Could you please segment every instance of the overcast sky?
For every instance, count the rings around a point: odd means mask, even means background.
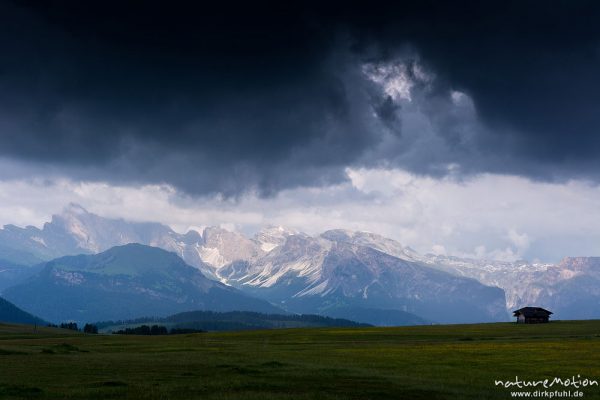
[[[600,5],[594,1],[436,2],[373,2],[366,8],[350,6],[347,2],[293,3],[218,8],[174,2],[36,2],[0,1],[0,224],[39,225],[71,201],[102,215],[164,222],[179,230],[219,224],[249,233],[272,223],[313,233],[336,227],[374,231],[394,238],[421,251],[506,259],[526,258],[553,262],[566,255],[600,255],[600,134]]]

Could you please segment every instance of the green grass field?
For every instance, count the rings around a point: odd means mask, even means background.
[[[494,387],[494,379],[514,380],[515,375],[525,379],[538,380],[546,378],[578,376],[600,380],[600,321],[558,322],[540,325],[518,325],[510,323],[389,328],[299,329],[145,337],[73,334],[59,329],[43,328],[32,334],[32,327],[0,324],[0,398],[13,399],[392,399],[509,399],[511,390]],[[600,398],[600,387],[581,388],[585,398]]]

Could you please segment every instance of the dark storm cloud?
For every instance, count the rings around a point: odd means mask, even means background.
[[[115,182],[170,183],[190,193],[220,192],[231,196],[254,188],[265,194],[300,185],[326,185],[344,180],[345,166],[397,165],[421,173],[445,173],[444,164],[457,164],[464,173],[485,171],[514,173],[544,178],[597,177],[600,117],[600,49],[597,7],[592,3],[497,2],[410,5],[375,3],[354,8],[345,3],[322,5],[260,5],[211,7],[173,2],[4,2],[0,6],[0,155],[57,169],[77,178],[109,180]],[[361,71],[362,64],[391,62],[408,54],[418,58],[437,78],[427,89],[416,86],[412,106],[404,107],[370,83]],[[463,91],[473,100],[477,113],[465,114],[449,100],[450,90]]]
[[[542,178],[598,177],[597,155],[600,148],[600,10],[598,2],[544,2],[543,1],[447,3],[411,15],[402,23],[380,19],[375,35],[380,42],[390,45],[398,38],[405,38],[417,48],[421,56],[435,71],[447,87],[465,92],[474,99],[478,114],[485,126],[473,144],[484,157],[489,153],[497,160],[470,167],[472,168],[529,175]]]

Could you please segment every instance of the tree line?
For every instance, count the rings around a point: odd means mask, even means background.
[[[198,333],[202,333],[206,331],[197,329],[177,328],[173,328],[169,330],[164,326],[158,325],[147,326],[149,325],[142,325],[137,327],[123,329],[113,332],[113,334],[134,335],[170,335],[181,334]]]
[[[111,333],[115,334],[136,335],[172,335],[181,334],[202,333],[206,330],[187,328],[171,328],[169,331],[165,326],[159,325],[154,325],[150,326],[146,325],[142,325],[137,327],[123,329]],[[89,334],[98,334],[98,326],[94,324],[86,323],[83,328],[80,328],[76,322],[63,322],[58,325],[50,323],[46,326],[57,328],[66,329]]]
[[[75,322],[64,322],[59,325],[53,324],[51,323],[46,326],[51,327],[65,329],[92,334],[97,334],[98,332],[98,328],[96,325],[87,323],[84,325],[83,330],[79,328],[77,323]]]

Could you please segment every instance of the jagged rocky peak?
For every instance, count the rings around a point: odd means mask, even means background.
[[[173,251],[178,251],[175,244],[180,238],[168,226],[152,222],[131,222],[119,219],[104,218],[88,211],[80,205],[71,203],[58,214],[53,215],[50,223],[46,223],[40,236],[49,245],[60,250],[60,255],[73,254],[85,252],[97,253],[114,246],[130,243],[141,243],[164,248]]]
[[[344,229],[335,229],[324,232],[321,236],[329,240],[341,242],[346,242],[354,244],[363,245],[381,244],[384,243],[393,242],[402,247],[399,243],[392,240],[381,235],[365,231],[355,231]]]
[[[265,252],[269,252],[275,248],[285,243],[286,239],[290,236],[299,234],[299,232],[280,226],[268,226],[255,234],[254,241],[258,243],[261,249]]]
[[[67,227],[73,224],[83,224],[83,221],[88,220],[95,215],[90,213],[83,207],[75,203],[70,203],[65,207],[64,207],[61,213],[52,215],[51,222],[44,225],[46,228],[50,225],[59,225]]]
[[[212,247],[217,247],[222,245],[230,240],[237,240],[246,239],[243,235],[239,233],[234,231],[230,231],[220,227],[216,226],[211,226],[204,229],[202,236],[203,236],[205,245]]]
[[[289,257],[303,257],[320,252],[324,248],[330,248],[323,241],[304,234],[294,234],[286,237],[285,242],[281,245],[277,247],[277,251],[285,254]]]
[[[78,218],[89,213],[86,209],[79,205],[75,203],[70,203],[63,208],[61,212],[57,214],[53,214],[50,222],[45,224],[44,226],[60,224],[64,224],[66,221],[80,219]]]
[[[591,271],[600,272],[600,257],[564,257],[557,266],[568,269],[575,271]]]
[[[261,255],[263,252],[257,243],[247,238],[241,233],[229,231],[219,227],[206,227],[202,235],[203,239],[203,245],[200,250],[202,259],[207,263],[218,268],[235,261],[244,260],[251,260]]]
[[[60,227],[74,234],[82,234],[79,231],[83,230],[86,226],[93,227],[102,220],[111,221],[107,219],[91,213],[83,207],[75,203],[71,203],[61,210],[61,213],[52,215],[51,222],[44,225],[44,228],[48,229],[53,228]]]
[[[201,233],[194,229],[190,229],[180,238],[186,243],[199,243],[203,241],[203,239]],[[178,235],[173,232],[174,236]]]
[[[139,238],[127,227],[123,220],[113,220],[104,218],[89,212],[81,206],[71,202],[59,215],[53,215],[51,223],[44,226],[46,232],[62,233],[70,237],[76,241],[78,248],[97,253],[115,245],[133,242],[140,242]]]
[[[359,246],[363,246],[370,247],[402,259],[414,261],[417,253],[413,250],[392,239],[387,238],[381,235],[363,231],[354,231],[342,229],[337,229],[324,232],[321,237],[328,240],[341,243],[347,243]]]
[[[69,203],[62,211],[61,213],[52,215],[51,222],[44,224],[43,230],[46,235],[56,235],[68,237],[75,241],[77,247],[81,249],[96,252],[100,251],[101,247],[94,236],[91,231],[91,226],[93,226],[93,219],[98,217],[90,213],[80,205],[73,203]]]
[[[352,242],[355,232],[353,231],[342,229],[332,229],[334,230],[329,230],[321,234],[321,238],[322,237],[328,240],[342,242]]]

